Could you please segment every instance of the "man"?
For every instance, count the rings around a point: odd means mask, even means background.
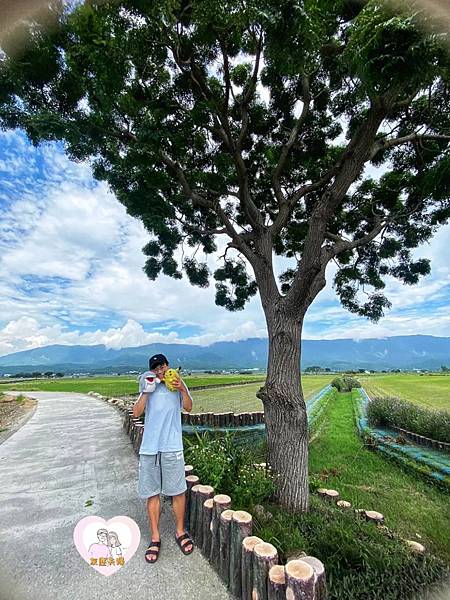
[[[147,498],[147,509],[151,533],[151,542],[144,557],[148,563],[155,563],[158,557],[161,545],[159,529],[160,507],[160,494],[172,497],[172,503],[176,524],[176,540],[183,554],[190,554],[194,548],[192,540],[184,528],[186,482],[181,420],[181,407],[189,413],[192,409],[192,398],[186,385],[180,377],[174,384],[177,391],[169,391],[164,382],[164,376],[169,367],[169,362],[163,354],[156,354],[149,359],[149,368],[152,373],[146,372],[141,375],[139,381],[139,397],[133,408],[133,417],[139,417],[145,409],[144,433],[140,448],[138,493],[141,498]],[[145,380],[150,376],[153,380],[150,384]],[[158,378],[155,385],[154,374]]]

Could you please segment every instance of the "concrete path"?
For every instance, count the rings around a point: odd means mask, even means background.
[[[156,565],[146,563],[144,556],[150,537],[145,501],[140,499],[137,492],[138,460],[122,426],[122,413],[99,399],[82,394],[54,392],[33,392],[26,395],[39,399],[36,410],[23,426],[0,445],[0,537],[1,541],[0,580],[0,600],[114,600],[118,599],[155,600],[230,600],[230,596],[220,579],[196,547],[192,555],[184,556],[174,541],[175,524],[169,499],[162,502],[161,527],[161,553]],[[141,544],[130,562],[108,578],[93,570],[79,555],[73,541],[73,532],[78,520],[93,514],[108,519],[123,514],[135,520],[141,531]],[[84,504],[90,499],[94,502],[90,507]]]

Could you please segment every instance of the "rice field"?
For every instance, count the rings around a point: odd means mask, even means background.
[[[437,374],[395,374],[360,376],[357,377],[370,397],[378,395],[387,396],[395,396],[405,400],[410,401],[431,409],[438,409],[450,411],[450,376]]]
[[[256,393],[263,383],[254,384],[210,390],[203,390],[193,391],[193,406],[192,413],[213,412],[227,412],[231,411],[235,413],[253,411],[262,411],[263,407],[262,402],[256,397]],[[305,399],[306,400],[330,383],[332,379],[332,375],[327,376],[315,375],[302,376],[302,383]]]

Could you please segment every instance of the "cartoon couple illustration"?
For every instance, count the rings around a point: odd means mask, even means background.
[[[92,543],[88,550],[90,557],[99,558],[116,558],[122,555],[122,548],[117,533],[110,531],[109,533],[107,529],[102,528],[97,531],[98,542]]]

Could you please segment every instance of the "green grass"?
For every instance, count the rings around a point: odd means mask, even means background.
[[[97,377],[75,378],[73,379],[65,378],[53,380],[42,380],[10,384],[2,381],[1,385],[8,390],[37,391],[53,391],[86,393],[89,391],[94,391],[109,397],[131,395],[138,393],[138,389],[137,376],[117,376],[115,377]],[[193,388],[206,385],[213,385],[244,382],[264,379],[264,375],[202,375],[187,376],[183,378],[186,382],[189,388]]]
[[[234,387],[211,390],[199,390],[193,393],[193,408],[192,413],[215,412],[226,412],[230,411],[235,412],[262,411],[263,407],[262,403],[255,395],[262,383],[250,384],[240,387]],[[304,376],[301,380],[306,400],[327,385],[331,380],[332,376]]]
[[[394,396],[422,405],[428,408],[441,409],[450,411],[450,376],[446,375],[430,374],[417,375],[405,374],[390,374],[386,375],[357,376],[361,383],[369,395]]]
[[[337,395],[336,401],[329,403],[325,422],[319,436],[310,446],[310,476],[323,477],[321,486],[338,490],[342,499],[350,501],[355,508],[380,511],[385,517],[386,524],[405,538],[421,542],[450,565],[450,498],[446,493],[406,472],[392,462],[365,448],[357,434],[353,416],[353,402],[351,393]]]
[[[240,412],[262,410],[262,403],[255,395],[258,389],[263,385],[264,375],[201,375],[185,376],[184,380],[193,393],[194,404],[192,412],[224,412],[231,411]],[[115,377],[99,377],[51,380],[43,380],[13,384],[1,383],[9,390],[33,391],[72,392],[86,393],[91,390],[108,397],[113,397],[139,394],[136,377]],[[308,375],[302,377],[302,383],[306,398],[321,389],[331,381],[332,376]],[[196,387],[221,385],[229,383],[247,383],[241,387],[236,386],[220,389],[195,391]],[[259,382],[253,384],[255,380]]]

